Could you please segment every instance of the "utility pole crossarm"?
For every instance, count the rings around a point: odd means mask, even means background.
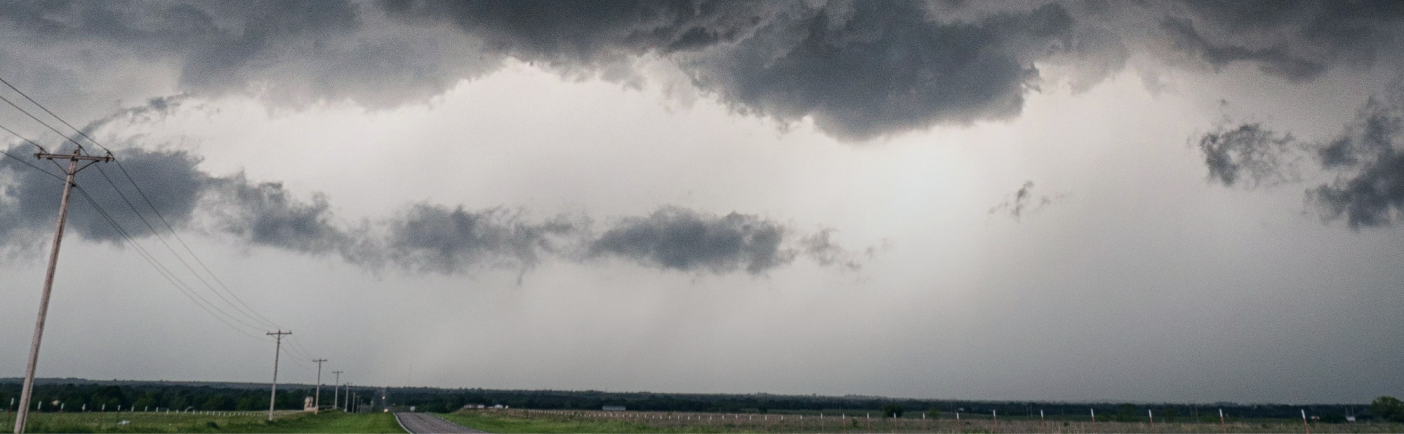
[[[81,155],[77,150],[74,153],[70,154],[40,153],[36,153],[35,157],[39,159],[44,159],[55,160],[60,159],[81,161],[104,162],[109,162],[114,159],[111,155],[99,156],[95,156]]]

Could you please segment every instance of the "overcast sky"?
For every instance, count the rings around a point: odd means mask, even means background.
[[[267,330],[292,329],[280,381],[315,382],[313,356],[362,385],[739,393],[858,394],[947,399],[1305,402],[1359,402],[1404,391],[1404,231],[1404,2],[711,2],[422,2],[6,2],[0,6],[0,76],[98,142],[83,139],[6,86],[0,94],[86,146],[119,159],[81,172],[61,256],[39,370],[40,377],[268,382],[275,348]],[[35,144],[4,134],[0,181],[0,377],[22,377],[62,183],[32,167]],[[8,104],[0,106],[0,124],[52,151],[70,151],[74,145]]]

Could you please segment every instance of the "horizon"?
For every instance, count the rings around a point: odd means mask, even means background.
[[[625,394],[669,395],[690,396],[772,396],[786,398],[867,399],[902,401],[991,403],[1035,403],[1067,405],[1083,404],[1100,405],[1138,404],[1143,405],[1190,405],[1247,407],[1264,405],[1283,406],[1348,406],[1355,405],[1368,406],[1369,402],[1302,402],[1160,401],[1109,400],[1093,401],[1041,400],[1012,399],[1008,400],[990,400],[947,398],[932,398],[854,394],[836,395],[804,394],[783,394],[763,392],[725,392],[703,393],[688,392],[604,390],[592,389],[524,389],[502,388],[366,385],[351,385],[356,388],[393,390],[420,389],[449,392],[454,391],[545,392]],[[208,384],[246,385],[251,388],[263,388],[271,383],[206,380],[147,380],[119,379],[105,380],[82,378],[47,378],[39,377],[34,380],[36,385],[74,384],[87,383],[97,384],[110,383],[156,384],[171,383],[177,385],[195,387]],[[280,383],[278,387],[316,388],[316,383]],[[23,377],[0,377],[0,383],[22,383]],[[322,387],[333,386],[323,382]]]

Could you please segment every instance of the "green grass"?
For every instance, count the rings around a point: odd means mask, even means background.
[[[460,425],[488,432],[505,434],[516,433],[635,433],[668,432],[644,424],[625,421],[609,420],[565,420],[554,418],[532,417],[521,417],[508,414],[486,411],[471,411],[440,415],[445,419]]]
[[[926,420],[915,418],[892,419],[857,417],[824,419],[822,428],[812,414],[800,420],[797,414],[740,414],[721,419],[721,414],[692,413],[569,411],[513,410],[465,410],[442,416],[449,421],[465,426],[494,433],[816,433],[907,432],[912,433],[947,432],[980,433],[1001,432],[1135,433],[1194,432],[1208,434],[1219,434],[1223,428],[1217,423],[1187,423],[1089,422],[1059,421],[1042,422],[1035,418],[1002,418],[997,425],[990,419],[970,419],[958,421],[952,419]],[[1300,421],[1282,420],[1257,420],[1250,422],[1231,422],[1225,428],[1232,433],[1301,433],[1305,430]],[[1380,433],[1403,432],[1404,425],[1391,423],[1361,423],[1357,424],[1312,424],[1311,433]]]
[[[316,415],[298,412],[285,413],[272,422],[266,422],[266,412],[246,412],[218,414],[138,413],[32,413],[27,432],[38,433],[217,433],[225,432],[248,433],[403,433],[391,414],[383,413],[351,414],[337,412],[325,412]],[[120,424],[124,419],[129,423]]]

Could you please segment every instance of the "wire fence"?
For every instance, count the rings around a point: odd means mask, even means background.
[[[993,417],[987,414],[961,414],[959,420],[948,414],[939,419],[921,416],[911,417],[882,417],[876,412],[827,412],[811,414],[694,413],[684,412],[596,411],[505,409],[471,409],[465,411],[506,416],[569,422],[612,420],[627,421],[663,431],[716,432],[836,433],[859,432],[922,433],[1223,433],[1383,433],[1404,431],[1404,424],[1390,423],[1351,423],[1333,424],[1313,423],[1308,427],[1299,420],[1292,422],[1284,420],[1216,422],[1129,422],[1053,419]]]

